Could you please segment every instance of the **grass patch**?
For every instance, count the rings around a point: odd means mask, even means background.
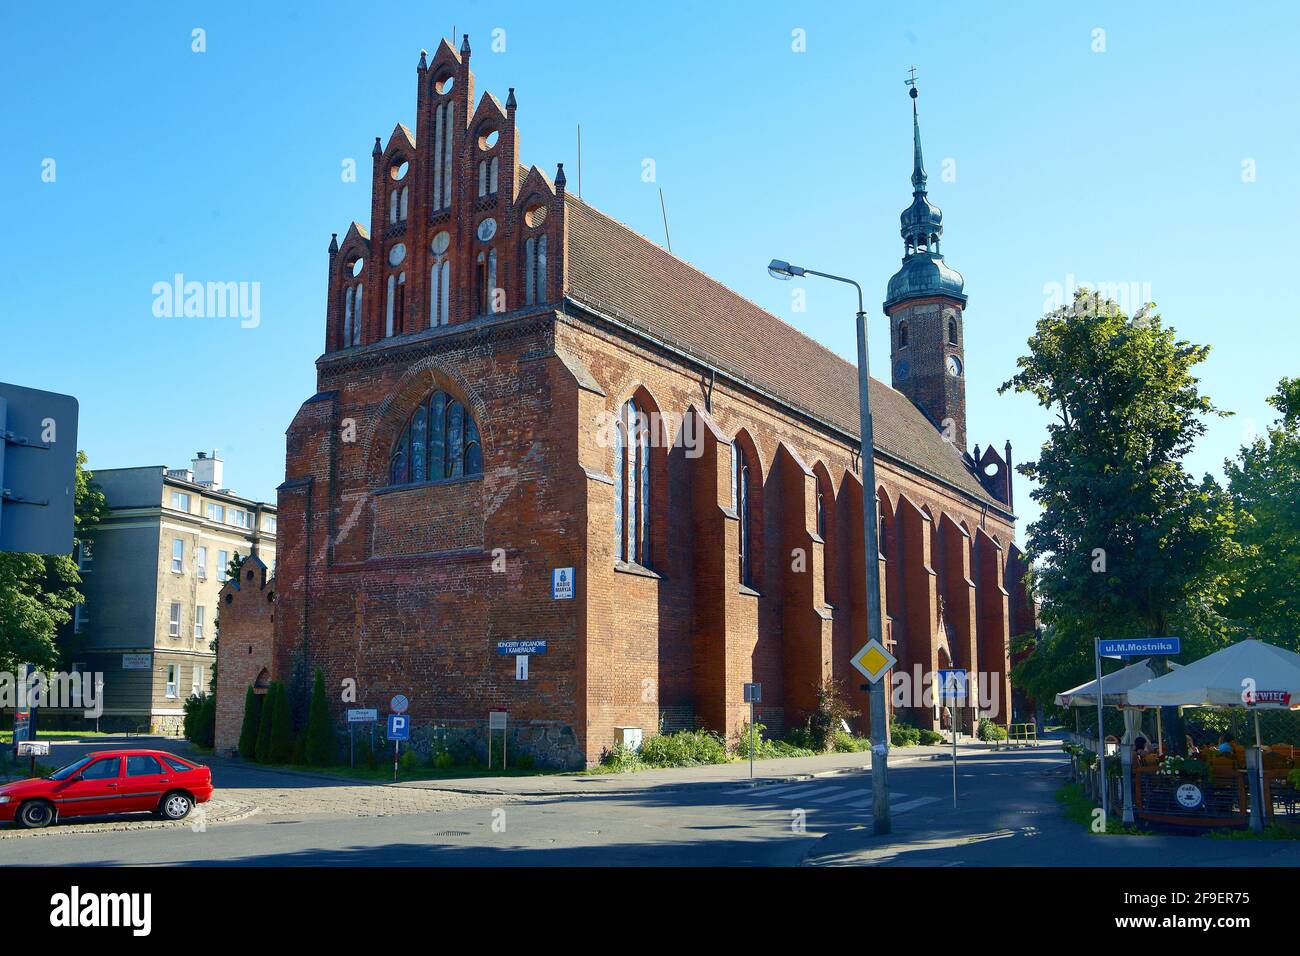
[[[122,737],[127,735],[120,733],[113,733],[89,731],[71,731],[55,730],[51,731],[39,730],[37,736],[37,740],[77,740],[83,738],[93,738]],[[0,744],[12,744],[13,732],[9,730],[0,732]]]
[[[1081,784],[1067,783],[1060,787],[1054,797],[1061,806],[1066,818],[1087,828],[1088,832],[1097,835],[1143,835],[1148,833],[1134,824],[1123,824],[1121,815],[1115,814],[1107,815],[1105,831],[1093,830],[1095,811],[1099,810],[1099,805]]]
[[[497,766],[490,768],[461,766],[435,767],[420,763],[403,765],[399,764],[397,782],[464,779],[491,777],[527,777],[543,775],[558,775],[570,772],[561,769],[543,768],[522,768],[510,767],[504,770]],[[381,761],[374,769],[364,766],[350,767],[345,765],[324,767],[304,764],[277,764],[244,761],[248,766],[276,770],[342,777],[361,781],[394,782],[391,758],[387,763]]]
[[[1248,828],[1240,829],[1222,829],[1210,831],[1207,835],[1210,839],[1227,840],[1300,840],[1300,830],[1274,823],[1259,834]]]

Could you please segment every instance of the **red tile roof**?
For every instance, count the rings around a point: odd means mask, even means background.
[[[796,409],[828,423],[855,439],[859,434],[856,366],[639,234],[567,193],[567,299],[623,322],[743,380]],[[1007,509],[988,494],[959,453],[906,396],[872,377],[870,384],[876,450],[913,466],[1002,510]]]

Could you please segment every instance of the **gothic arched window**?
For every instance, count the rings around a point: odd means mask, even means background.
[[[431,164],[431,210],[437,211],[450,207],[452,180],[452,150],[455,119],[455,103],[449,97],[435,108],[434,121],[433,154]],[[451,76],[444,76],[434,81],[433,93],[438,96],[447,96],[451,89]]]
[[[494,195],[498,192],[499,174],[499,157],[494,156],[489,159],[482,160],[478,166],[479,175],[478,196],[483,197]]]
[[[731,461],[732,473],[732,491],[733,507],[739,519],[739,568],[741,585],[752,586],[752,535],[750,497],[750,467],[743,449],[739,441],[733,441]]]
[[[625,402],[620,412],[616,437],[615,462],[615,539],[617,560],[649,566],[651,550],[650,525],[650,474],[651,440],[649,419],[635,399]]]
[[[958,345],[957,329],[956,324],[954,319],[949,319],[947,325],[947,340],[950,345]]]
[[[477,426],[463,404],[443,391],[435,391],[414,410],[396,440],[390,461],[389,480],[392,485],[414,484],[481,476],[483,464],[481,440]]]
[[[360,279],[364,265],[364,259],[357,257],[347,264],[344,270],[343,306],[342,347],[346,348],[361,344],[361,331],[363,316],[363,284]]]
[[[909,343],[908,338],[908,324],[906,320],[901,320],[898,325],[898,348],[907,347]]]
[[[497,308],[497,254],[495,249],[490,249],[485,252],[479,252],[476,259],[477,314],[485,315],[504,310]]]
[[[544,233],[526,240],[524,261],[525,277],[525,304],[530,305],[546,301],[547,238]]]
[[[433,236],[431,247],[429,318],[431,327],[449,324],[451,268],[449,251],[450,239],[449,233],[442,231]]]

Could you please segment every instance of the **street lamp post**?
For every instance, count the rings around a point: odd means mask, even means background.
[[[869,397],[869,362],[865,311],[861,286],[854,280],[801,267],[779,260],[772,260],[767,269],[773,277],[785,280],[798,276],[812,275],[852,285],[857,291],[859,308],[856,314],[862,481],[868,640],[883,643],[881,621],[877,529],[877,502],[873,448],[873,431]],[[888,681],[884,676],[869,689],[872,748],[871,772],[873,795],[873,831],[878,835],[891,833],[888,774],[888,754],[889,742],[886,700]]]

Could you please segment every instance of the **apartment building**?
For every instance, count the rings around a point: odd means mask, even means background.
[[[219,594],[231,558],[257,553],[269,569],[275,566],[276,506],[239,496],[224,484],[223,462],[215,452],[198,452],[189,468],[177,469],[155,466],[98,470],[93,476],[106,495],[110,513],[100,527],[93,546],[78,555],[86,602],[77,608],[70,642],[73,669],[104,674],[102,729],[149,730],[160,733],[180,733],[186,697],[210,692]]]

